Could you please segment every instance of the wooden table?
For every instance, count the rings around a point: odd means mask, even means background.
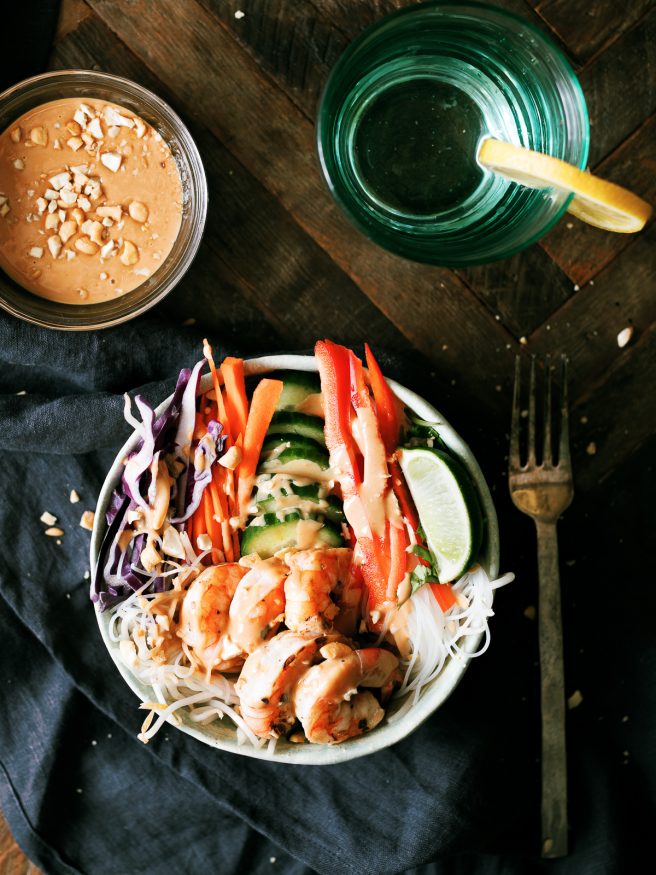
[[[314,118],[318,97],[329,70],[350,41],[384,13],[407,3],[400,0],[63,0],[51,68],[98,68],[134,79],[164,96],[189,124],[205,161],[211,202],[204,242],[187,278],[160,308],[177,322],[193,317],[216,339],[243,352],[309,348],[319,336],[381,348],[422,359],[433,387],[433,398],[479,454],[498,501],[505,557],[516,556],[524,577],[535,580],[532,525],[509,507],[504,466],[513,355],[565,351],[571,360],[572,429],[577,498],[561,533],[568,550],[567,523],[581,533],[593,508],[604,505],[612,518],[612,489],[639,476],[629,462],[648,457],[656,423],[656,407],[644,402],[655,383],[656,251],[654,225],[638,236],[612,235],[566,219],[538,245],[502,263],[456,271],[417,265],[384,253],[351,228],[331,201],[319,172],[314,143]],[[654,1],[498,0],[499,4],[543,27],[570,58],[585,92],[592,124],[591,168],[656,203],[656,12]],[[11,875],[32,871],[13,849],[2,859]],[[630,344],[620,349],[616,337],[626,327],[634,328]]]

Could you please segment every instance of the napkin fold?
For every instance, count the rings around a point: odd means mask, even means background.
[[[268,872],[273,857],[289,872],[308,871],[303,864],[323,872],[398,872],[430,857],[434,848],[452,846],[469,818],[462,806],[464,788],[471,787],[481,745],[470,725],[470,757],[460,747],[464,729],[420,730],[411,744],[348,765],[323,768],[269,764],[213,750],[167,727],[146,747],[135,738],[143,715],[103,647],[88,596],[88,532],[78,526],[82,510],[93,509],[105,472],[129,431],[122,418],[122,392],[137,389],[156,403],[171,392],[179,366],[193,364],[201,354],[200,334],[175,328],[151,315],[103,333],[66,335],[45,331],[0,315],[0,443],[5,461],[0,469],[0,528],[7,544],[0,557],[0,601],[5,635],[0,645],[5,675],[0,722],[0,746],[3,775],[2,806],[24,847],[48,872],[171,872],[174,860],[182,871],[195,871],[188,861],[221,859],[221,872],[258,871],[258,859]],[[51,512],[65,533],[61,538],[47,537],[40,515]],[[438,822],[433,816],[438,787],[446,805]],[[78,504],[68,501],[72,488],[82,497]]]
[[[538,802],[536,717],[526,707],[527,644],[517,646],[515,624],[521,603],[517,588],[498,593],[499,616],[492,621],[493,645],[482,660],[474,662],[451,699],[413,735],[389,749],[344,765],[313,767],[268,763],[212,749],[167,726],[145,747],[136,737],[143,715],[103,646],[87,592],[89,533],[78,525],[83,509],[93,509],[104,475],[129,431],[122,419],[122,392],[139,390],[157,404],[172,390],[178,369],[199,359],[201,332],[176,327],[153,315],[95,334],[59,334],[30,326],[4,315],[0,315],[0,438],[3,460],[0,469],[0,592],[2,675],[0,694],[0,804],[23,848],[47,873],[164,873],[202,871],[214,862],[221,873],[309,872],[383,875],[416,869],[423,872],[524,873],[537,847]],[[590,803],[598,818],[579,840],[578,850],[601,862],[614,846],[613,837],[599,834],[607,808],[603,793]],[[65,534],[59,539],[44,535],[43,511],[52,513]],[[583,872],[575,856],[550,865],[557,872]],[[591,748],[584,763],[587,770],[604,767]],[[385,371],[394,376],[405,369],[385,356]],[[78,504],[68,501],[72,488],[82,497]]]

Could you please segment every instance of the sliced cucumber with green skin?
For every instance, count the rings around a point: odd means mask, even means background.
[[[324,421],[319,417],[285,410],[277,412],[273,415],[267,435],[298,435],[314,440],[325,448]]]
[[[335,495],[329,494],[322,499],[328,502],[328,507],[321,511],[329,518],[339,523],[347,522],[343,510],[343,502]],[[311,484],[306,486],[294,484],[294,491],[298,496],[307,500],[314,500],[319,501],[319,484]]]
[[[305,447],[290,447],[276,455],[260,462],[257,470],[258,474],[268,473],[273,474],[278,473],[301,477],[311,480],[321,480],[323,472],[329,470],[329,458],[326,452],[320,448],[316,450]]]
[[[282,411],[295,410],[308,396],[320,393],[321,389],[319,375],[312,372],[283,371],[270,374],[271,378],[283,380],[283,389],[277,405],[277,410]]]
[[[297,512],[290,512],[283,520],[279,520],[276,514],[264,514],[264,524],[247,526],[242,535],[241,544],[241,551],[242,555],[257,553],[262,559],[269,558],[281,550],[298,548],[297,528],[301,519]],[[315,537],[329,547],[336,547],[343,546],[343,540],[339,530],[331,524],[324,522],[321,528],[317,530]]]
[[[262,445],[261,457],[268,457],[273,452],[283,445],[287,444],[289,448],[294,448],[315,450],[323,453],[325,448],[314,439],[295,434],[275,434],[267,437]]]
[[[319,487],[317,483],[307,486],[300,486],[294,485],[287,491],[283,490],[284,496],[296,496],[300,500],[317,504],[321,501],[325,501],[328,506],[317,508],[316,512],[331,521],[340,524],[346,520],[343,512],[342,503],[336,495],[327,495],[323,498],[319,498]],[[275,496],[270,495],[256,502],[259,512],[276,512],[278,500]]]

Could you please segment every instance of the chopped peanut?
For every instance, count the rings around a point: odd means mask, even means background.
[[[148,219],[149,212],[147,207],[142,203],[134,200],[129,206],[128,211],[131,218],[135,221],[142,224],[146,222]]]
[[[80,252],[87,255],[94,255],[98,250],[98,245],[88,238],[88,237],[84,236],[75,241],[75,248]]]
[[[34,128],[30,131],[30,141],[36,145],[44,146],[47,145],[48,139],[47,132],[43,126],[39,126]]]
[[[53,258],[57,258],[62,248],[62,241],[58,234],[54,234],[48,238],[47,243],[50,252]]]
[[[123,248],[119,257],[121,262],[122,263],[127,266],[135,265],[139,259],[139,253],[137,247],[130,240],[124,240]]]
[[[80,522],[80,526],[90,531],[93,529],[95,515],[93,511],[87,510],[82,513]]]

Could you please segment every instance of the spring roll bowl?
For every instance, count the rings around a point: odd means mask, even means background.
[[[381,724],[369,732],[336,745],[308,744],[294,744],[281,737],[271,752],[268,745],[258,748],[238,740],[236,727],[226,720],[200,725],[191,721],[185,707],[176,711],[173,723],[181,731],[214,748],[269,761],[313,765],[326,765],[344,762],[379,751],[402,740],[416,729],[442,705],[458,685],[481,641],[484,632],[464,638],[461,648],[462,656],[448,657],[440,674],[423,689],[417,702],[395,721],[393,716],[403,705],[404,697],[393,699]],[[436,409],[419,395],[390,379],[391,388],[403,404],[422,419],[437,423],[440,436],[452,454],[464,465],[470,476],[479,498],[485,522],[485,533],[478,561],[491,580],[499,574],[499,539],[497,518],[491,495],[480,468],[469,447]],[[90,550],[91,569],[95,569],[106,527],[105,516],[112,492],[120,480],[125,457],[135,449],[139,437],[135,432],[119,452],[105,479],[97,503]],[[314,356],[288,355],[266,356],[244,360],[245,377],[260,377],[272,371],[291,370],[316,372],[318,368]],[[140,682],[121,659],[118,642],[112,640],[109,633],[112,611],[95,612],[101,636],[110,656],[126,682],[142,702],[153,701],[153,689]],[[199,382],[199,392],[211,389],[211,376],[207,375]],[[170,400],[171,395],[156,408],[158,415],[165,409]]]

